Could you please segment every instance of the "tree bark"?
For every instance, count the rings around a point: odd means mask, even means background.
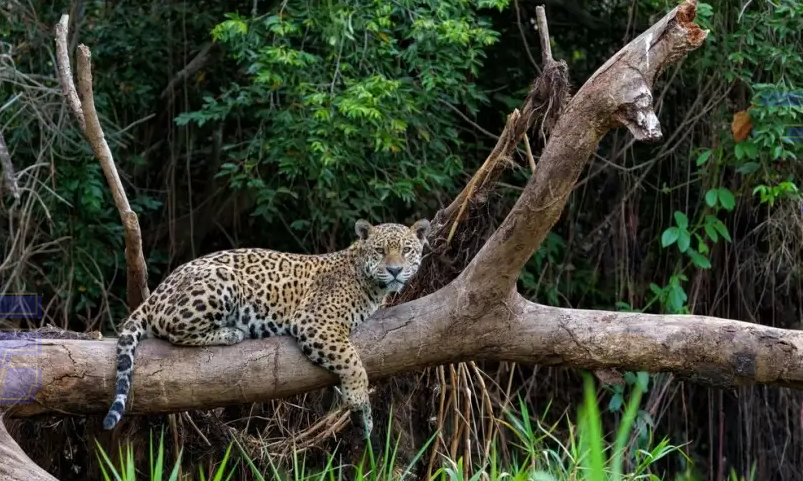
[[[429,296],[382,311],[352,337],[372,381],[425,367],[472,360],[489,360],[592,369],[607,368],[675,373],[678,378],[709,386],[730,387],[756,383],[803,388],[803,332],[789,331],[737,321],[700,316],[675,316],[556,308],[535,304],[517,295],[477,316],[474,311],[460,308],[474,301],[451,286]],[[159,340],[143,340],[138,352],[132,391],[133,405],[126,415],[165,413],[266,401],[335,385],[338,378],[308,362],[291,338],[281,337],[263,340],[247,340],[235,347],[181,348]],[[81,415],[105,414],[114,386],[114,342],[51,339],[15,341],[22,352],[35,352],[34,343],[41,343],[39,353],[9,356],[10,368],[41,369],[44,382],[33,403],[14,405],[7,413],[12,416],[28,416],[50,412]]]
[[[16,442],[8,433],[0,415],[0,480],[17,481],[57,481],[57,479],[49,474],[33,462],[22,450]]]

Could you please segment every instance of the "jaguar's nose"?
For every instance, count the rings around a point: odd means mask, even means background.
[[[391,274],[394,278],[398,276],[401,273],[402,269],[401,267],[393,267],[387,266],[389,267],[386,267],[387,272]]]

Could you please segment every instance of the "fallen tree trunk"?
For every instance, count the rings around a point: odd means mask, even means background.
[[[729,320],[700,316],[679,316],[567,309],[544,306],[516,297],[476,317],[459,314],[461,304],[468,301],[450,286],[432,295],[382,311],[352,337],[372,381],[433,365],[473,360],[511,361],[551,366],[568,366],[591,369],[608,368],[676,373],[676,377],[711,386],[728,387],[756,383],[803,388],[803,333]],[[159,340],[143,340],[137,357],[133,388],[133,407],[127,414],[165,413],[278,399],[337,384],[337,378],[309,363],[289,336],[264,340],[248,340],[235,347],[179,348]],[[41,342],[40,354],[10,356],[10,367],[42,370],[43,383],[34,403],[15,405],[8,415],[27,416],[50,412],[81,415],[105,414],[114,384],[114,342],[48,339],[17,341],[24,348]]]

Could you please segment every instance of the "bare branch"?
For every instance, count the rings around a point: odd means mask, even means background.
[[[57,67],[63,94],[70,109],[78,121],[81,128],[102,168],[110,188],[124,227],[125,237],[125,251],[127,270],[127,295],[128,307],[132,311],[141,304],[143,300],[149,296],[149,290],[147,284],[147,270],[142,249],[141,232],[136,214],[132,211],[123,187],[110,149],[104,135],[94,103],[91,66],[91,51],[82,43],[78,48],[77,69],[80,98],[76,90],[72,78],[67,47],[67,40],[69,21],[69,15],[64,14],[56,27]]]
[[[542,51],[542,61],[545,66],[554,61],[553,60],[550,39],[547,21],[544,6],[536,6],[536,19]]]
[[[20,192],[16,177],[15,170],[2,132],[0,130],[0,166],[2,170],[4,187],[13,195],[15,199],[20,199]]]
[[[57,72],[64,98],[70,110],[78,122],[82,132],[86,130],[84,114],[81,107],[81,103],[78,96],[73,79],[70,63],[70,58],[67,39],[69,28],[69,15],[63,14],[59,22],[55,27],[57,66]]]
[[[78,82],[82,107],[86,121],[86,136],[93,149],[95,156],[100,162],[111,191],[125,229],[125,250],[127,269],[127,297],[129,309],[133,311],[149,294],[147,283],[147,271],[141,244],[141,235],[137,216],[131,209],[110,150],[103,133],[94,103],[91,67],[91,53],[88,47],[82,44],[78,48],[77,68],[78,72]]]
[[[531,173],[535,173],[536,166],[531,146],[529,140],[528,136],[525,132],[525,135],[523,135],[523,140],[525,145],[526,159],[527,157],[529,168],[530,166]]]

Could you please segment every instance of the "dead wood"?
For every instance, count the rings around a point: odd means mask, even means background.
[[[479,299],[478,305],[483,306],[501,300],[514,289],[521,269],[557,221],[580,174],[603,136],[612,128],[624,126],[640,141],[658,141],[662,136],[660,124],[652,108],[652,85],[663,68],[701,45],[707,34],[692,22],[696,13],[696,1],[685,1],[618,52],[596,72],[579,90],[555,123],[551,136],[543,151],[536,171],[510,213],[458,279]]]
[[[2,168],[2,173],[4,188],[16,199],[20,199],[20,190],[17,181],[15,172],[7,146],[2,131],[0,131],[0,168]]]
[[[69,15],[64,14],[61,18],[55,28],[57,66],[58,76],[63,95],[70,111],[75,117],[82,132],[86,132],[86,125],[83,110],[73,81],[68,43],[67,39],[69,31]]]
[[[491,198],[497,180],[506,168],[512,165],[511,159],[519,142],[523,139],[530,170],[535,172],[535,163],[528,138],[528,132],[539,125],[543,140],[557,119],[569,98],[568,68],[565,62],[553,60],[550,48],[544,56],[544,64],[540,74],[535,80],[520,109],[516,109],[508,116],[506,124],[495,146],[481,166],[450,205],[436,213],[432,222],[429,238],[430,251],[417,276],[403,292],[390,302],[388,306],[406,302],[434,292],[454,280],[471,261],[496,227],[490,224],[497,215],[490,215],[494,207]],[[547,29],[542,27],[539,31],[542,47],[550,43]],[[542,7],[536,8],[540,24],[546,24],[545,14]]]
[[[382,311],[352,338],[372,381],[436,365],[474,360],[506,361],[547,366],[569,366],[588,369],[609,368],[675,373],[676,377],[707,386],[731,387],[757,383],[803,389],[803,332],[785,330],[737,321],[700,316],[679,316],[567,309],[537,305],[517,296],[474,317],[462,306],[473,301],[449,286],[432,295]],[[336,385],[337,378],[307,362],[291,338],[283,337],[264,340],[246,340],[237,347],[181,348],[159,340],[144,341],[140,347],[132,391],[133,401],[129,414],[154,414],[266,401]],[[28,416],[50,412],[80,415],[105,414],[114,385],[114,342],[50,339],[14,341],[20,349],[40,344],[40,353],[9,356],[9,367],[42,369],[42,386],[33,403],[12,405],[10,416]]]
[[[16,442],[8,433],[3,422],[2,416],[0,414],[0,480],[7,481],[57,481],[57,479],[49,474],[33,462],[22,450]]]
[[[91,53],[88,47],[82,44],[78,46],[77,71],[79,90],[77,94],[72,77],[67,42],[69,23],[69,15],[63,14],[55,29],[56,35],[57,68],[59,79],[66,103],[78,122],[101,166],[110,188],[124,227],[125,253],[127,270],[127,299],[129,310],[134,311],[150,293],[147,284],[147,269],[142,248],[141,233],[137,216],[131,208],[117,170],[112,153],[106,141],[94,103],[91,67]]]

